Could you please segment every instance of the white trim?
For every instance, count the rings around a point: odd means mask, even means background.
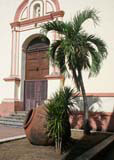
[[[0,139],[0,144],[3,143],[4,143],[17,140],[21,139],[26,138],[26,135],[21,135],[19,136],[10,137],[6,138]]]

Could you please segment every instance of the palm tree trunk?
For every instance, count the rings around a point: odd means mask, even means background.
[[[75,85],[78,90],[79,91],[80,91],[80,87],[78,79],[78,77],[75,70],[70,63],[70,68],[72,72],[74,80]]]
[[[89,123],[88,119],[89,121],[88,112],[88,104],[86,94],[84,85],[82,75],[81,70],[78,70],[79,78],[80,85],[82,93],[83,100],[84,110],[84,133],[86,134],[90,134],[90,131]]]

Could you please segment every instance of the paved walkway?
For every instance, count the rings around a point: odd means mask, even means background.
[[[18,128],[14,127],[16,128],[8,126],[0,125],[0,139],[8,138],[11,137],[24,135],[25,133],[23,128]]]
[[[23,139],[18,141],[14,141],[10,143],[4,143],[1,142],[0,147],[0,160],[33,160],[60,160],[61,158],[60,154],[57,154],[53,146],[39,146],[33,145],[25,138]],[[12,128],[14,127],[0,125],[0,141],[5,141],[4,140],[5,138],[6,140],[5,140],[7,142],[7,138],[8,139],[15,138],[15,136],[20,136],[25,134],[23,128]]]

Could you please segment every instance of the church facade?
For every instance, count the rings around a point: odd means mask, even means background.
[[[76,1],[72,0],[68,1],[62,0],[15,0],[10,1],[12,2],[7,2],[7,0],[1,0],[0,5],[1,11],[0,9],[1,23],[0,31],[1,35],[0,40],[1,45],[0,62],[1,67],[0,68],[0,116],[6,116],[16,111],[30,110],[31,107],[38,106],[43,101],[50,98],[54,92],[58,90],[61,86],[63,77],[56,66],[53,66],[47,57],[47,53],[49,45],[55,40],[59,38],[59,35],[53,31],[54,32],[50,32],[45,36],[42,32],[41,25],[47,22],[55,20],[61,20],[66,21],[71,20],[76,13],[80,10],[88,8],[94,8],[99,11],[99,15],[101,19],[100,24],[96,28],[90,20],[86,23],[84,27],[90,33],[96,34],[103,39],[106,43],[108,47],[108,52],[109,54],[106,60],[104,62],[100,74],[96,77],[89,79],[87,72],[84,72],[84,81],[89,103],[91,111],[95,113],[102,113],[103,116],[97,116],[98,120],[104,117],[103,123],[104,123],[104,128],[108,127],[106,126],[110,120],[111,124],[110,128],[112,128],[112,124],[114,120],[113,116],[114,106],[114,80],[113,71],[114,65],[113,61],[114,57],[113,51],[114,51],[113,37],[112,37],[114,30],[113,28],[114,24],[113,18],[114,14],[113,8],[114,4],[113,0],[110,0],[110,3],[102,0],[99,3],[99,0],[84,0]],[[80,128],[82,117],[82,110],[79,106],[78,111],[78,120],[77,127]],[[65,85],[74,87],[72,78],[65,80]],[[71,116],[71,121],[77,120]],[[93,118],[91,123],[94,123]],[[95,120],[96,116],[95,114],[94,118]]]

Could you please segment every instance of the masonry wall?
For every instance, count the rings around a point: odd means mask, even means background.
[[[114,131],[114,99],[113,97],[103,97],[95,96],[97,97],[89,96],[88,97],[88,105],[89,119],[89,123],[92,130],[104,131],[108,130],[109,131]],[[69,118],[71,125],[72,128],[82,129],[83,127],[84,120],[83,107],[83,102],[81,97],[77,97],[77,104],[74,109],[70,110],[72,111],[69,117]]]

